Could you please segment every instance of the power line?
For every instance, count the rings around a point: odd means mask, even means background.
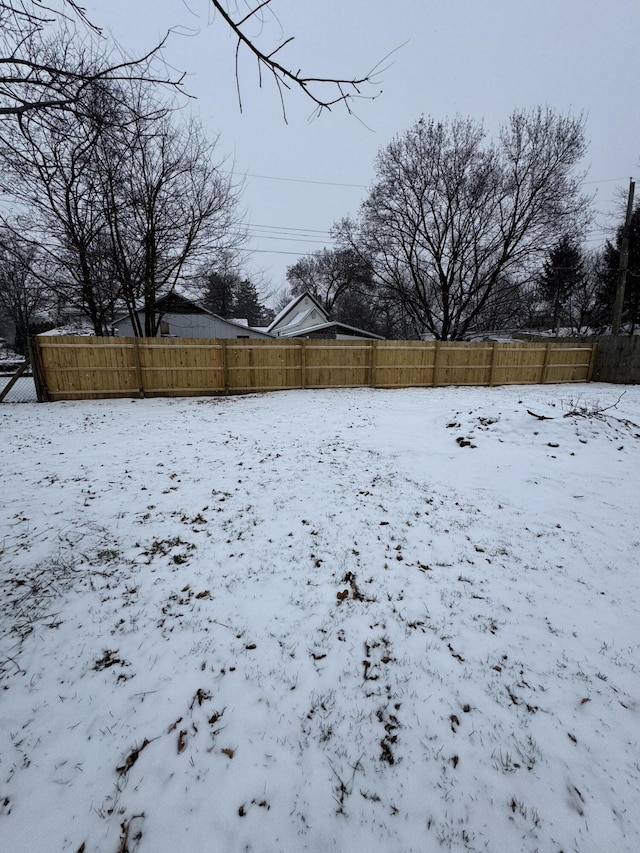
[[[242,177],[249,177],[267,180],[288,182],[330,186],[354,188],[364,189],[368,189],[368,185],[343,182],[314,180],[280,176],[272,176],[253,173],[244,173]],[[584,182],[584,185],[589,185],[624,181],[628,180],[628,176],[588,181]],[[234,172],[226,172],[229,174],[237,174]]]
[[[264,234],[250,234],[248,236],[256,240],[265,239],[289,242],[301,242],[305,244],[327,245],[328,240],[319,240],[306,238],[295,236],[288,237],[286,236],[272,236]]]
[[[244,249],[242,253],[251,254],[259,253],[272,254],[276,254],[293,256],[298,257],[312,257],[314,253],[308,252],[292,252],[280,250],[252,249]]]
[[[330,232],[325,230],[315,229],[298,228],[293,226],[264,225],[253,223],[249,223],[247,227],[274,230],[294,231],[299,232],[325,234],[329,234]]]
[[[289,182],[340,187],[358,188],[367,189],[367,185],[339,182],[321,181],[317,180],[293,178],[278,176],[270,176],[251,173],[244,173],[243,177],[249,177],[267,180]]]
[[[585,185],[589,185],[603,183],[608,183],[613,182],[624,181],[628,180],[628,176],[621,178],[616,178],[604,179],[592,181],[588,181],[584,182]]]

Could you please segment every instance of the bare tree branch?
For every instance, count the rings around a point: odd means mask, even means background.
[[[255,40],[243,29],[244,25],[269,6],[273,0],[262,0],[245,16],[237,20],[229,12],[225,3],[220,0],[211,0],[213,6],[220,16],[237,38],[236,53],[236,81],[240,108],[242,111],[242,102],[240,94],[238,59],[240,48],[245,47],[257,60],[260,84],[262,80],[261,74],[263,70],[268,71],[274,80],[280,96],[284,116],[286,121],[283,94],[283,88],[289,90],[297,87],[308,98],[314,103],[317,114],[338,104],[342,104],[351,113],[351,101],[356,97],[360,98],[365,97],[360,89],[367,84],[372,84],[377,67],[362,77],[345,78],[324,76],[305,76],[300,69],[295,71],[272,58],[294,40],[294,36],[289,36],[268,53],[259,48]]]
[[[97,76],[85,76],[70,64],[64,62],[57,67],[47,61],[47,54],[62,27],[85,29],[84,36],[103,36],[103,30],[92,20],[77,0],[0,0],[0,111],[0,116],[20,116],[35,110],[71,109],[81,101],[85,87],[100,78],[119,80],[129,76],[180,88],[185,75],[157,74],[152,62],[160,58],[167,37],[142,57],[113,63],[103,68]],[[241,93],[239,61],[242,51],[248,51],[257,63],[258,83],[261,88],[265,71],[275,84],[286,122],[285,91],[298,90],[313,103],[316,115],[341,103],[351,114],[353,100],[357,98],[375,98],[378,93],[368,95],[363,91],[384,70],[380,62],[365,75],[351,77],[308,75],[279,59],[284,49],[294,41],[295,36],[282,37],[276,45],[264,50],[258,45],[258,38],[249,31],[250,25],[257,20],[263,22],[265,11],[276,17],[271,8],[272,0],[249,0],[247,13],[231,12],[232,0],[210,0],[224,25],[230,29],[236,39],[235,75],[239,107],[243,108]],[[83,35],[78,33],[78,42],[83,44]]]

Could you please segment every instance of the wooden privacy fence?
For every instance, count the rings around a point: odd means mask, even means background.
[[[384,388],[552,383],[590,381],[597,347],[590,344],[467,343],[423,341],[318,340],[250,340],[42,336],[33,340],[34,370],[41,400],[65,400],[122,397],[193,396],[309,388],[364,387]]]

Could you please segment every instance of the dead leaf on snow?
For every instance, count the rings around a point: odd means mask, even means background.
[[[178,737],[177,750],[179,755],[186,748],[187,732],[186,730],[180,730]]]

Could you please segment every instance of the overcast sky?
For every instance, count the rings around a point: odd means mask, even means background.
[[[295,36],[295,41],[281,52],[280,59],[310,75],[361,77],[382,60],[385,68],[367,93],[378,97],[356,103],[356,118],[339,106],[311,121],[312,105],[296,92],[288,95],[286,124],[275,88],[267,78],[261,90],[254,64],[241,53],[242,114],[238,105],[234,66],[235,42],[207,0],[89,0],[84,4],[93,20],[110,31],[122,47],[134,53],[152,47],[170,28],[174,29],[164,55],[177,70],[186,71],[185,89],[196,98],[189,106],[213,136],[219,133],[219,150],[239,178],[244,177],[243,203],[252,234],[246,268],[252,275],[261,270],[274,291],[285,284],[285,270],[299,255],[330,245],[329,228],[345,214],[355,213],[374,177],[375,153],[423,114],[439,119],[460,114],[483,120],[492,135],[514,109],[539,105],[586,115],[589,150],[584,164],[599,216],[587,244],[595,248],[603,242],[620,215],[619,195],[627,190],[629,177],[640,172],[640,76],[637,69],[640,44],[640,2],[633,0],[452,0],[437,3],[426,0],[271,0],[278,19],[268,16],[258,42],[269,53],[283,37]],[[249,4],[238,0],[241,11]]]

